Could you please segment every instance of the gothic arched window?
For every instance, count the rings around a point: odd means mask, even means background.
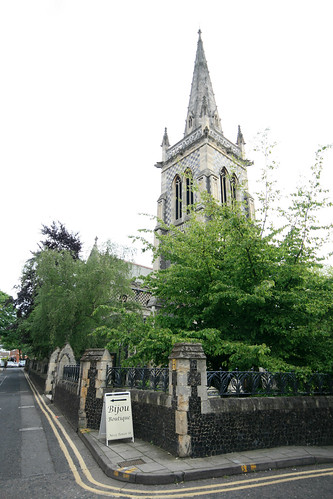
[[[228,173],[226,169],[227,168],[223,168],[220,175],[221,193],[221,203],[223,204],[227,203],[227,183]]]
[[[178,220],[182,218],[182,183],[181,178],[177,175],[175,179],[175,220]]]
[[[190,211],[190,207],[194,204],[193,183],[192,171],[189,169],[185,171],[186,195],[186,205],[187,215]]]
[[[238,180],[235,174],[233,174],[230,181],[230,186],[231,198],[232,202],[236,201],[237,197],[237,188]]]

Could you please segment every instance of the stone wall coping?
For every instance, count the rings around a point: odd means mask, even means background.
[[[226,398],[220,398],[216,397],[212,398],[208,398],[208,402],[210,410],[208,406],[208,412],[219,413],[246,412],[251,411],[290,410],[294,410],[308,408],[333,408],[333,396],[317,396],[312,396],[268,397],[234,398],[230,397]]]
[[[173,347],[172,351],[169,357],[170,360],[179,358],[188,359],[206,359],[206,357],[201,344],[199,343],[175,343]]]
[[[127,391],[131,393],[131,400],[137,402],[155,405],[167,407],[171,407],[171,396],[167,393],[149,390],[129,389],[126,388],[122,389],[119,388],[115,389],[106,388],[108,389],[104,389],[104,394],[106,393],[123,391]]]
[[[100,348],[96,348],[92,349],[86,350],[81,358],[81,362],[93,361],[110,360],[111,362],[111,356],[107,349]]]

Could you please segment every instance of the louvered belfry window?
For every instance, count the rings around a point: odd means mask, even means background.
[[[194,204],[193,183],[192,172],[188,169],[185,174],[186,174],[186,201],[187,213],[191,212],[190,211],[190,207]]]
[[[175,219],[178,220],[182,218],[182,183],[181,179],[178,175],[175,180]]]
[[[228,173],[226,169],[224,167],[223,169],[220,176],[221,190],[221,203],[223,204],[227,203],[227,179]]]

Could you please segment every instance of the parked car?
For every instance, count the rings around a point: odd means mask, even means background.
[[[20,360],[18,366],[20,367],[24,367],[26,363],[26,360]]]
[[[10,367],[17,367],[20,365],[15,361],[8,361],[7,364],[7,368]]]

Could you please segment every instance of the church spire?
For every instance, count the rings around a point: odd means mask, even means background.
[[[201,37],[201,31],[199,28],[199,36],[197,44],[197,49],[189,103],[184,136],[187,135],[200,126],[207,127],[205,126],[212,127],[222,133],[222,130],[220,120],[218,113],[211,81],[206,60]]]
[[[95,241],[90,253],[89,258],[88,256],[88,261],[92,259],[93,258],[99,258],[99,252],[97,242],[98,242],[98,238],[96,235],[95,240]]]

